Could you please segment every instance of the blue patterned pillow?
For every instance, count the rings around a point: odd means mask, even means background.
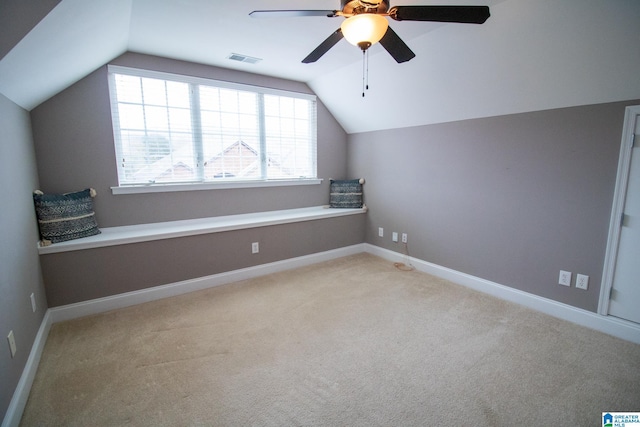
[[[330,207],[335,208],[363,208],[363,194],[362,187],[363,179],[356,179],[354,180],[330,180]]]
[[[38,223],[43,246],[54,243],[100,234],[95,217],[93,205],[93,199],[96,190],[90,189],[85,190],[72,193],[60,194],[44,194],[40,191],[35,191],[33,196]]]

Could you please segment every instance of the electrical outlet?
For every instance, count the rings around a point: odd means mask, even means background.
[[[403,243],[407,243],[408,241],[408,237],[407,233],[402,233],[402,238],[401,236],[402,242]]]
[[[259,252],[259,242],[253,242],[252,245],[252,254],[260,253]]]
[[[10,348],[11,355],[12,359],[15,355],[16,351],[16,345],[14,335],[12,330],[11,330],[8,335],[7,337]]]
[[[398,242],[398,234],[397,232],[393,232],[392,235],[392,241],[394,242]]]
[[[558,283],[561,285],[570,287],[571,283],[571,279],[572,273],[570,272],[561,270],[559,275],[559,279]]]
[[[34,293],[31,293],[30,298],[32,310],[35,314],[36,310],[36,304],[35,297]]]
[[[587,290],[588,286],[589,276],[581,274],[577,274],[576,279],[576,288]]]
[[[379,237],[383,237],[384,236],[384,232],[383,227],[379,227],[378,230],[378,235]]]

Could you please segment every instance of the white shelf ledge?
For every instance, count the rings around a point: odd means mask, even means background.
[[[125,226],[100,228],[101,234],[74,240],[52,244],[48,246],[38,246],[38,250],[41,255],[96,248],[165,239],[252,228],[330,218],[365,213],[367,207],[354,209],[344,208],[330,208],[326,206],[262,212],[214,217]]]

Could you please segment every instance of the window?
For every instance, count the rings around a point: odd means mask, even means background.
[[[120,67],[109,66],[109,80],[119,186],[160,185],[164,184],[296,180],[316,179],[316,100],[314,96],[211,80]]]

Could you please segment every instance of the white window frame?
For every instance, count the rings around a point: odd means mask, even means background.
[[[108,65],[108,71],[114,138],[114,148],[116,152],[117,163],[119,163],[120,152],[119,145],[120,134],[114,74],[121,74],[165,80],[197,85],[211,86],[216,87],[256,93],[264,95],[273,95],[307,100],[312,102],[313,110],[313,117],[311,121],[313,169],[313,176],[303,178],[287,179],[271,179],[265,178],[240,180],[227,178],[222,180],[204,180],[184,182],[142,183],[121,183],[120,177],[122,170],[120,163],[116,165],[118,172],[118,186],[111,187],[113,194],[126,194],[201,190],[285,186],[314,185],[319,184],[323,181],[317,177],[317,123],[316,96],[309,94],[255,86],[243,84],[155,71],[112,65]],[[262,122],[265,117],[261,117]]]

